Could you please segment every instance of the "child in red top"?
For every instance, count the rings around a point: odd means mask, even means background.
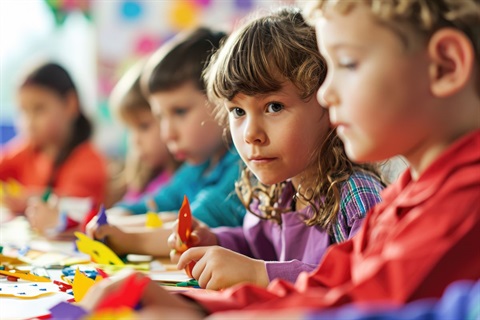
[[[219,293],[197,291],[185,294],[188,298],[171,295],[152,283],[144,293],[142,314],[166,314],[173,309],[176,317],[186,316],[199,318],[211,313],[240,310],[241,312],[216,314],[220,320],[230,315],[235,318],[272,317],[292,317],[300,309],[319,310],[349,303],[386,302],[400,305],[419,298],[438,297],[451,282],[461,279],[480,279],[480,256],[477,251],[480,229],[480,149],[479,30],[480,4],[474,0],[452,1],[447,0],[427,1],[316,1],[323,15],[316,20],[321,53],[327,58],[329,68],[326,81],[319,91],[320,102],[329,109],[331,120],[345,144],[349,157],[357,161],[383,160],[400,153],[409,161],[410,167],[397,182],[383,191],[383,202],[372,209],[360,231],[353,239],[331,247],[313,274],[301,274],[295,285],[282,281],[273,282],[266,290],[252,285],[241,285]],[[113,290],[118,282],[109,285],[97,286],[82,303],[92,309],[108,290]]]
[[[63,226],[71,226],[81,221],[84,212],[66,219],[60,219],[60,211],[66,202],[74,203],[77,208],[82,207],[87,211],[102,202],[105,194],[107,175],[103,158],[89,141],[92,125],[82,113],[76,89],[72,80],[66,70],[57,64],[48,63],[32,71],[21,84],[18,95],[22,129],[22,135],[7,145],[0,157],[0,181],[13,179],[23,185],[20,197],[11,197],[5,193],[2,203],[15,213],[22,213],[26,210],[28,199],[33,196],[38,197],[50,189],[57,198],[68,198],[72,200],[58,202],[60,209],[51,207],[44,203],[37,203],[27,209],[32,226],[42,232],[55,227],[63,220]]]

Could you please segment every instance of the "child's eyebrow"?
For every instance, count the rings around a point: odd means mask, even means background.
[[[333,51],[337,51],[343,49],[357,49],[355,50],[363,49],[365,46],[358,44],[354,44],[341,42],[339,43],[335,43],[332,45],[325,44],[325,47],[327,47],[331,50]]]

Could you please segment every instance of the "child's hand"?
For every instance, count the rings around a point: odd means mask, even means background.
[[[24,195],[20,196],[16,196],[14,197],[4,193],[1,198],[2,207],[3,206],[4,206],[9,209],[12,214],[16,215],[20,215],[24,213],[25,213],[27,206],[28,200],[28,196]]]
[[[211,246],[218,245],[218,241],[216,235],[210,231],[209,227],[205,224],[195,219],[192,219],[192,232],[190,238],[189,246]],[[181,253],[185,249],[180,246],[181,242],[180,238],[178,234],[178,219],[172,229],[175,230],[168,238],[168,246],[172,249],[170,253],[171,262],[175,263],[179,261]]]
[[[130,239],[129,234],[121,230],[117,227],[112,225],[107,224],[100,226],[97,225],[93,232],[91,230],[90,235],[93,239],[105,241],[105,244],[111,249],[118,255],[124,255],[132,252],[128,252],[128,250],[125,250],[125,244],[129,243]]]
[[[239,283],[246,282],[256,284],[260,286],[265,287],[269,284],[269,280],[264,261],[253,259],[221,247],[214,246],[212,247],[205,247],[191,248],[183,253],[177,265],[178,269],[183,269],[192,261],[196,262],[195,266],[193,269],[192,274],[202,288],[217,290],[227,288]]]
[[[25,213],[28,220],[32,228],[38,232],[44,235],[50,235],[51,232],[55,230],[60,223],[60,214],[58,208],[55,206],[53,207],[48,204],[41,201],[38,201],[28,206]]]
[[[151,319],[159,318],[166,319],[176,319],[180,318],[191,319],[202,319],[204,315],[200,307],[178,296],[170,294],[152,281],[150,281],[147,285],[143,293],[141,300],[142,309],[137,314],[138,318]],[[94,285],[87,293],[79,304],[80,306],[89,311],[93,311],[102,300],[116,290],[121,287],[126,278],[130,276],[132,272],[126,272],[120,275],[117,274],[114,278],[107,278]],[[145,277],[140,273],[136,273],[136,277]]]
[[[93,239],[99,239],[95,237],[95,233],[98,228],[99,227],[97,223],[98,219],[99,218],[95,215],[87,224],[85,228],[85,231],[86,235]]]

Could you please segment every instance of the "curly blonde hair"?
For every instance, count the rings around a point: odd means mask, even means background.
[[[330,8],[345,14],[352,10],[355,6],[362,5],[367,5],[375,18],[398,34],[404,42],[408,45],[408,40],[414,37],[427,41],[433,33],[444,27],[448,27],[460,30],[469,38],[473,46],[477,62],[480,61],[480,0],[474,0],[358,0],[316,0],[308,2],[305,11],[310,21]]]
[[[299,10],[294,8],[284,8],[265,16],[257,18],[246,24],[231,35],[225,43],[214,56],[204,75],[208,98],[216,104],[215,113],[218,120],[227,127],[228,121],[228,113],[224,107],[224,100],[231,100],[240,93],[250,96],[278,91],[285,82],[289,81],[294,84],[300,93],[301,98],[307,101],[312,98],[326,77],[326,62],[318,51],[314,28],[306,23]],[[318,168],[313,188],[305,189],[299,186],[295,196],[309,203],[314,212],[313,216],[304,222],[308,225],[319,225],[327,230],[337,217],[341,200],[341,185],[356,171],[364,171],[380,178],[376,166],[368,164],[356,164],[348,159],[341,141],[334,130],[330,130],[327,137],[318,147],[312,159]],[[273,220],[281,224],[281,214],[291,210],[282,207],[279,202],[285,182],[269,186],[264,185],[254,179],[249,169],[245,168],[236,186],[237,193],[247,210],[261,218]],[[263,215],[258,215],[250,208],[255,204]]]

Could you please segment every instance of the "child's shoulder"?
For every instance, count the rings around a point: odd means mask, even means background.
[[[381,201],[381,193],[384,188],[384,186],[380,179],[372,173],[361,171],[356,171],[344,182],[341,188],[341,199],[339,216],[343,216],[348,220],[353,220],[363,218],[370,208],[371,208]]]
[[[93,162],[102,162],[102,164],[105,160],[103,155],[96,147],[92,142],[88,141],[87,141],[78,145],[72,153],[72,158],[75,158],[79,161],[86,161],[90,163]]]
[[[107,173],[107,168],[106,161],[103,155],[89,140],[80,144],[75,148],[62,166],[66,170],[68,171],[85,173],[90,172],[97,174],[95,175],[106,177]]]
[[[347,180],[345,180],[341,187],[342,201],[346,201],[345,197],[354,195],[358,194],[367,193],[379,194],[385,187],[379,177],[372,173],[361,170],[355,170],[350,176]]]
[[[3,161],[16,161],[14,162],[31,161],[36,153],[34,148],[32,144],[27,140],[17,137],[3,145],[0,149],[0,159],[3,163]]]

